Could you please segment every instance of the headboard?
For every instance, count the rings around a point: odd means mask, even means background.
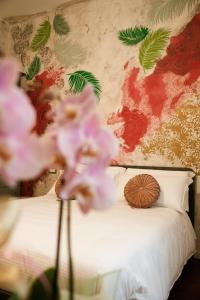
[[[189,186],[189,210],[188,215],[194,227],[195,215],[195,200],[196,182],[196,174],[193,179],[193,181]],[[161,170],[180,171],[190,171],[194,173],[195,175],[195,173],[192,169],[188,168],[174,167],[167,167],[149,166],[142,166],[124,165],[112,165],[112,166],[128,168],[143,169]]]

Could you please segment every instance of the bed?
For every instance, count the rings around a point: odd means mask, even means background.
[[[184,197],[181,201],[185,208],[182,212],[173,207],[175,201],[170,200],[172,207],[156,206],[146,209],[132,209],[119,195],[119,201],[112,209],[102,212],[93,211],[86,216],[81,214],[75,201],[72,201],[72,247],[76,282],[75,286],[77,294],[81,294],[88,297],[87,299],[102,299],[125,300],[166,300],[173,285],[179,276],[186,262],[195,252],[196,237],[192,224],[194,220],[194,194],[195,184],[194,175],[190,169],[174,168],[163,168],[120,166],[122,173],[117,172],[117,167],[113,166],[111,173],[114,173],[117,185],[117,191],[120,196],[123,179],[127,180],[124,174],[131,176],[136,173],[148,173],[161,178],[160,184],[169,181],[171,187],[176,178],[182,178],[175,183],[176,190],[169,191],[168,186],[166,190],[168,196],[176,198],[181,189],[178,190],[178,186],[185,176],[190,179],[189,190],[184,190]],[[54,188],[47,195],[40,197],[21,199],[22,211],[19,221],[7,246],[9,250],[6,255],[1,253],[0,261],[17,264],[26,276],[34,277],[44,269],[54,265],[59,200],[55,200]],[[60,265],[60,285],[65,286],[67,275],[66,246],[66,235],[64,229],[62,235]],[[64,228],[65,229],[66,214],[64,214]]]

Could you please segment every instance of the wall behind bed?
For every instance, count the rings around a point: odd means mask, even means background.
[[[198,0],[190,0],[177,4],[177,0],[151,0],[147,1],[117,0],[77,0],[62,5],[56,11],[18,18],[9,18],[11,33],[9,43],[9,53],[18,57],[21,62],[23,71],[29,73],[29,78],[37,77],[46,86],[55,86],[65,94],[69,93],[69,84],[70,74],[74,73],[74,83],[80,80],[80,76],[92,82],[97,91],[100,84],[102,91],[99,95],[99,109],[105,122],[114,130],[121,144],[121,151],[116,160],[119,163],[174,166],[188,166],[200,173],[200,102],[199,98],[200,52],[199,42],[200,30],[200,15],[198,11]],[[65,21],[55,27],[55,14],[61,14]],[[41,42],[37,35],[41,32],[45,42]],[[31,42],[36,39],[35,45]],[[38,61],[33,61],[36,56]],[[139,27],[138,31],[133,28]],[[81,73],[76,71],[86,71]]]

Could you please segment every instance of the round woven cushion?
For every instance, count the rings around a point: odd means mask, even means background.
[[[160,194],[160,187],[157,181],[153,176],[146,174],[139,174],[141,175],[137,175],[129,180],[125,186],[124,190],[124,194],[125,198],[130,206],[137,208],[147,208],[151,207],[153,203],[157,200]]]

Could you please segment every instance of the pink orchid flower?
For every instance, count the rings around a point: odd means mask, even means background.
[[[18,79],[19,66],[18,65],[15,59],[10,58],[8,59],[0,59],[0,90],[12,88],[16,83]]]
[[[35,112],[28,98],[21,89],[16,86],[16,82],[18,74],[18,68],[16,62],[12,60],[5,59],[0,61],[0,174],[4,180],[9,185],[14,185],[18,181],[31,179],[37,176],[46,168],[47,168],[52,160],[53,146],[52,140],[49,136],[39,137],[37,135],[30,133],[35,124],[36,118]]]
[[[57,128],[57,141],[58,149],[65,159],[67,167],[73,168],[78,163],[93,163],[99,161],[105,166],[109,164],[111,159],[117,154],[118,149],[118,145],[116,140],[113,135],[108,129],[103,127],[98,116],[96,112],[89,115],[81,125],[77,125],[66,128],[64,127]]]
[[[36,120],[36,115],[34,110],[28,98],[22,90],[16,86],[17,79],[18,75],[18,67],[15,61],[11,59],[5,59],[0,61],[0,136],[5,135],[16,135],[21,136],[25,134],[33,128]]]
[[[44,135],[39,137],[31,132],[36,120],[35,112],[27,97],[20,89],[15,86],[17,77],[17,66],[13,61],[5,60],[0,62],[0,173],[5,182],[13,186],[17,181],[31,179],[37,176],[45,169],[51,167],[56,160],[64,167],[64,184],[61,190],[62,196],[66,199],[76,194],[81,209],[84,213],[88,212],[90,208],[99,209],[104,209],[110,207],[117,198],[113,195],[114,185],[112,179],[108,177],[105,172],[106,167],[117,152],[118,146],[114,137],[109,130],[103,127],[95,109],[97,101],[92,89],[89,85],[79,96],[72,96],[68,97],[56,107],[53,113],[54,119],[54,123]],[[87,162],[88,165],[78,174],[76,173],[78,165],[83,162]]]
[[[54,122],[60,126],[64,126],[66,127],[71,126],[78,125],[83,122],[90,112],[94,110],[97,100],[92,88],[89,84],[86,87],[80,95],[73,96],[69,96],[58,104],[55,108],[54,113],[53,111]]]
[[[88,212],[90,208],[99,209],[105,209],[109,207],[115,202],[116,198],[113,193],[114,189],[114,182],[105,172],[106,167],[117,153],[118,149],[118,145],[115,137],[108,129],[103,126],[97,113],[95,110],[95,104],[94,100],[91,96],[91,90],[87,88],[83,93],[84,97],[78,96],[82,101],[86,101],[87,105],[84,106],[84,102],[81,102],[81,110],[80,116],[83,112],[82,107],[87,107],[88,113],[84,113],[82,118],[73,120],[71,124],[68,119],[62,119],[62,123],[59,118],[55,118],[55,123],[52,127],[52,132],[54,132],[58,156],[60,154],[65,162],[64,173],[64,179],[61,191],[61,197],[67,199],[75,195],[79,203],[80,208],[84,213]],[[86,164],[85,166],[79,174],[76,172],[80,163]],[[69,102],[66,98],[66,107],[73,97],[70,97]],[[64,103],[61,103],[62,110],[65,111]],[[76,103],[77,107],[77,112],[80,103]],[[88,101],[87,97],[88,97],[94,101]],[[72,99],[78,99],[76,97]]]
[[[43,170],[49,166],[52,161],[52,156],[53,150],[52,141],[48,140],[47,136],[41,137],[36,136],[35,134],[30,134],[32,135],[28,135],[22,139],[17,139],[12,136],[6,138],[0,139],[0,173],[2,177],[7,184],[12,186],[16,184],[17,181],[22,180],[26,180],[31,179],[39,175]]]
[[[117,140],[109,129],[104,127],[101,123],[100,119],[96,112],[88,116],[88,117],[83,126],[84,137],[85,139],[82,152],[83,156],[83,160],[85,158],[87,161],[87,156],[90,161],[92,162],[96,161],[102,165],[106,166],[110,163],[111,159],[117,155],[118,149],[118,144]]]
[[[76,174],[73,179],[67,182],[69,178],[68,176],[66,182],[61,190],[61,199],[69,199],[75,197],[77,200],[80,208],[83,213],[87,213],[91,208],[98,210],[102,210],[110,208],[116,201],[117,199],[115,192],[116,187],[114,181],[111,177],[107,175],[104,168],[102,168],[101,164],[91,165],[85,168],[81,174]],[[65,180],[65,173],[64,178]]]
[[[58,128],[57,133],[57,141],[58,151],[63,157],[66,162],[66,166],[73,169],[80,160],[80,158],[82,146],[84,142],[84,138],[82,130],[83,129],[79,126],[74,126],[69,129],[69,127],[66,131],[66,128]]]

